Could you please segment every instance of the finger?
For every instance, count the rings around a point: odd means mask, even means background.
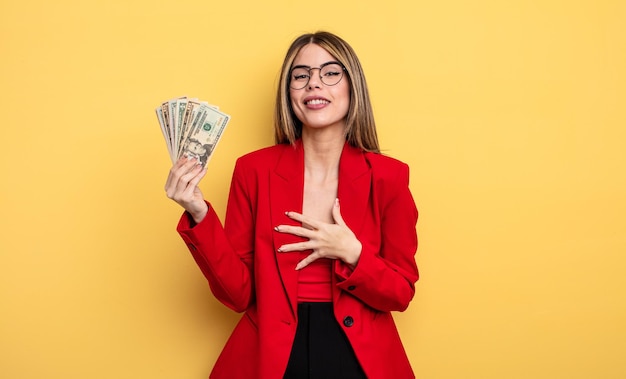
[[[192,188],[197,186],[202,179],[203,179],[207,172],[207,167],[205,166],[200,166],[201,168],[200,172],[190,180],[189,185],[193,187]]]
[[[182,161],[182,159],[178,159],[170,169],[168,173],[168,175],[165,186],[166,193],[174,180],[173,177],[174,179],[175,174],[180,167],[181,167],[184,162],[180,162]]]
[[[309,255],[298,263],[295,268],[296,270],[300,270],[304,268],[319,258],[320,258],[320,255],[316,252],[313,253]]]
[[[203,169],[200,165],[196,164],[194,167],[190,168],[190,170],[180,177],[180,178],[176,185],[176,193],[185,194],[188,189],[194,190],[195,185],[191,185],[192,180],[196,177],[201,173]]]
[[[288,225],[280,225],[276,227],[275,226],[275,230],[282,233],[286,233],[306,238],[311,238],[313,235],[313,231],[304,227]]]
[[[185,193],[184,192],[185,197],[190,198],[192,197],[195,190],[201,180],[205,175],[207,171],[206,167],[201,167],[200,165],[201,168],[199,172],[193,177],[190,179],[184,191]]]
[[[183,166],[172,172],[171,178],[169,186],[166,190],[168,197],[177,201],[182,199],[181,194],[187,189],[189,181],[191,180],[200,172],[201,168],[197,163],[193,163],[187,162]]]
[[[303,224],[311,226],[311,228],[315,229],[319,229],[320,225],[319,221],[316,220],[306,216],[297,212],[289,211],[288,211],[284,213],[290,218]]]
[[[333,206],[332,213],[333,218],[336,224],[343,226],[345,226],[346,225],[342,217],[340,209],[339,199],[337,198],[336,198]]]
[[[187,157],[183,157],[176,161],[172,168],[171,168],[166,182],[165,189],[169,196],[172,191],[177,185],[180,179],[180,177],[186,173],[193,168],[196,163],[193,159],[188,159]]]
[[[303,251],[310,250],[313,248],[312,247],[308,241],[307,242],[303,242],[288,244],[282,246],[277,249],[277,251],[281,253],[285,253],[297,251]]]

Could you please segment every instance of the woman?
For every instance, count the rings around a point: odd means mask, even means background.
[[[192,158],[182,158],[171,168],[166,185],[166,195],[186,209],[177,229],[206,277],[216,298],[237,312],[245,312],[225,346],[212,371],[211,378],[245,379],[256,378],[339,378],[402,379],[414,377],[390,312],[405,310],[413,297],[418,274],[414,257],[417,247],[416,224],[418,215],[409,187],[408,165],[380,154],[372,111],[364,75],[356,54],[346,42],[331,33],[319,32],[300,36],[291,44],[282,67],[276,103],[275,126],[276,145],[245,155],[237,160],[233,175],[224,226],[197,186],[207,171]]]

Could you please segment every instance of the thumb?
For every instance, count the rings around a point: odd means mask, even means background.
[[[334,220],[336,224],[340,225],[345,226],[345,223],[341,215],[340,208],[339,200],[340,199],[336,198],[333,207],[332,212],[333,220]]]

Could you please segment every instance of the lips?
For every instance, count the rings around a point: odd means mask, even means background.
[[[330,101],[324,98],[320,97],[308,97],[304,99],[304,103],[305,105],[314,106],[325,105],[330,103]]]

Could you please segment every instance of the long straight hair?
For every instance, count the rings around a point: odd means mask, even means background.
[[[346,119],[346,139],[349,144],[369,152],[380,153],[374,117],[366,82],[362,67],[356,54],[350,45],[339,37],[331,33],[323,31],[319,31],[315,33],[304,34],[294,40],[288,50],[281,69],[276,101],[274,118],[275,140],[276,144],[294,144],[296,140],[300,138],[302,133],[302,123],[296,116],[292,108],[289,89],[291,68],[296,56],[302,47],[309,44],[316,44],[323,48],[345,67],[350,85],[350,103]]]

